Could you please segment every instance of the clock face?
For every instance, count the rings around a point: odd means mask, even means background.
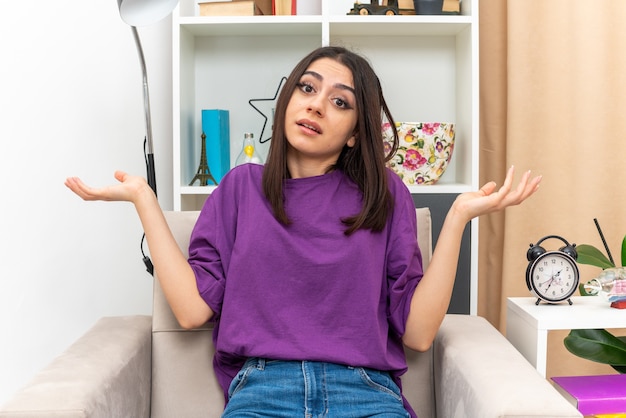
[[[547,252],[539,256],[529,267],[527,278],[530,289],[540,298],[548,302],[559,302],[568,299],[577,289],[579,282],[579,271],[575,261],[569,256],[561,252]]]

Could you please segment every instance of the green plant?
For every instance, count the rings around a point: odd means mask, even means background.
[[[617,337],[603,329],[577,329],[571,331],[564,340],[564,344],[568,351],[577,356],[595,362],[609,365],[619,373],[626,373],[626,336]]]
[[[619,373],[626,373],[626,336],[616,336],[603,329],[573,329],[564,340],[564,344],[568,351],[577,356],[592,361],[609,365]],[[577,260],[578,264],[586,264],[606,269],[616,267],[610,252],[598,225],[598,230],[606,249],[608,257],[593,245],[583,244],[576,247],[578,255]],[[621,259],[622,267],[626,266],[626,236],[622,239],[621,252]],[[587,295],[583,283],[579,287],[581,295]]]
[[[581,244],[576,247],[578,255],[577,262],[580,264],[585,264],[595,266],[604,269],[614,267],[616,266],[607,248],[608,257],[594,246],[586,244]],[[621,250],[621,256],[622,266],[626,266],[626,235],[622,241]]]

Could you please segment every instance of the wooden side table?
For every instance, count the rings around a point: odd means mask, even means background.
[[[507,304],[506,337],[524,356],[537,370],[542,376],[546,377],[547,357],[547,343],[548,331],[552,330],[618,328],[626,328],[626,310],[611,308],[609,303],[600,296],[577,296],[571,298],[573,302],[571,306],[566,303],[552,305],[544,303],[537,305],[535,303],[537,299],[532,297],[508,297]]]

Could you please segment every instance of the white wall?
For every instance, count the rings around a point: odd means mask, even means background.
[[[0,404],[83,333],[101,316],[151,313],[152,277],[145,272],[139,248],[142,231],[132,206],[126,203],[85,203],[63,186],[66,176],[78,175],[93,185],[110,184],[115,168],[145,176],[142,148],[144,129],[140,67],[130,29],[119,18],[116,0],[4,1],[0,18]],[[171,22],[169,18],[155,25],[140,29],[149,73],[159,200],[165,209],[171,209]]]

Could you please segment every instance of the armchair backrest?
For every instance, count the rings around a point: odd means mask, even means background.
[[[152,358],[152,386],[151,417],[156,418],[176,416],[192,417],[219,417],[223,409],[224,401],[223,395],[213,371],[212,361],[214,350],[212,339],[212,324],[206,324],[201,328],[193,330],[183,330],[177,322],[167,303],[157,280],[154,283]],[[425,353],[419,353],[407,350],[407,359],[409,363],[409,370],[403,377],[403,386],[405,395],[420,417],[425,418],[434,416],[433,366],[431,349]],[[195,211],[165,212],[166,218],[174,236],[183,253],[187,256],[190,235],[199,213]],[[428,265],[432,252],[432,240],[430,212],[428,208],[418,208],[416,212],[418,224],[418,241],[423,257],[424,269]]]

